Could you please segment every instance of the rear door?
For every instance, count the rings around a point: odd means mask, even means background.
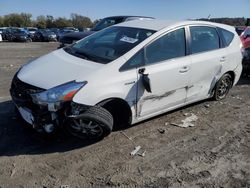
[[[191,54],[190,56],[192,61],[190,65],[191,73],[190,82],[189,84],[190,86],[187,92],[187,102],[195,101],[207,98],[214,86],[218,76],[221,74],[222,67],[224,63],[226,63],[228,58],[226,54],[227,54],[225,48],[221,48],[221,41],[218,33],[216,27],[206,26],[190,26],[189,49]]]

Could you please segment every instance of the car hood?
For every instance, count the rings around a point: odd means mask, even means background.
[[[85,32],[77,32],[69,33],[64,35],[63,38],[70,38],[75,40],[79,40],[88,36],[94,33],[94,31],[87,31]]]
[[[92,73],[100,68],[104,65],[79,58],[71,55],[66,52],[62,49],[50,53],[35,60],[23,66],[17,75],[20,80],[31,85],[41,88],[45,89],[49,89],[67,82],[75,80],[80,80],[84,81],[84,78],[88,75]]]

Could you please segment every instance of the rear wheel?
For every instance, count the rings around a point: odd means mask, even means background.
[[[217,83],[215,87],[214,98],[214,99],[218,101],[218,100],[222,100],[222,99],[226,98],[227,95],[233,84],[233,80],[231,75],[227,73],[223,75]]]
[[[95,106],[90,108],[81,114],[71,118],[68,121],[65,125],[67,131],[72,135],[77,137],[81,139],[99,139],[104,137],[109,134],[112,130],[113,126],[113,118],[111,114],[106,110],[104,108],[97,106]]]

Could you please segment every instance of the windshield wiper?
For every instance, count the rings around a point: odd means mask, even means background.
[[[64,50],[70,54],[78,57],[81,58],[92,61],[97,62],[104,64],[108,63],[107,62],[104,58],[98,57],[91,54],[92,55],[85,53],[87,52],[78,51],[74,49],[71,47],[65,47]]]
[[[73,54],[71,47],[65,47],[64,50],[65,51],[69,53],[69,54]]]
[[[81,51],[75,51],[75,54],[80,55],[81,58],[82,56],[82,58],[87,60],[91,60],[90,56],[87,54]]]

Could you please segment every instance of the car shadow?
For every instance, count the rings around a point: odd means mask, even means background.
[[[98,141],[83,141],[68,135],[68,134],[61,130],[59,130],[54,134],[49,136],[45,134],[38,133],[32,129],[29,125],[25,123],[18,117],[13,104],[12,101],[6,101],[4,102],[0,102],[0,156],[8,156],[29,155],[42,154],[60,152],[65,152],[79,148],[84,148],[82,147],[88,146],[97,142]]]
[[[93,141],[87,140],[83,141],[69,135],[62,130],[58,130],[55,134],[49,136],[45,134],[38,133],[32,129],[29,125],[25,123],[18,117],[13,103],[9,100],[10,101],[0,102],[0,156],[9,156],[28,155],[43,154],[59,152],[65,152],[95,144],[99,140]],[[183,107],[151,118],[141,122],[140,123],[151,121],[153,119],[169,114],[203,103],[205,101],[200,101]],[[237,85],[250,85],[250,77],[242,77]],[[125,129],[133,127],[139,124],[138,123],[131,126],[124,128]],[[122,129],[116,131],[120,131],[124,129]]]

